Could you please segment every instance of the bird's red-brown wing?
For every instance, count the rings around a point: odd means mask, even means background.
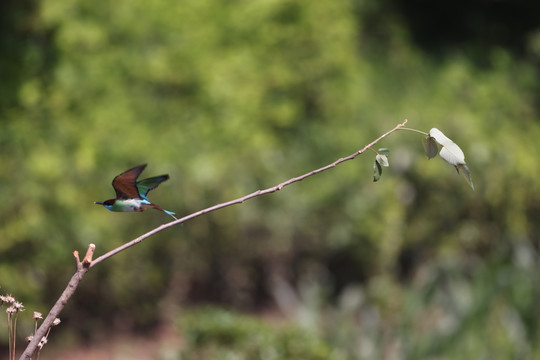
[[[112,185],[115,190],[118,199],[141,199],[137,186],[136,180],[148,164],[143,164],[128,170],[115,177],[113,180]]]

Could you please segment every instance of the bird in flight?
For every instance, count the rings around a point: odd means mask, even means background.
[[[150,202],[147,197],[148,192],[156,188],[161,183],[169,179],[169,175],[162,175],[149,178],[139,181],[136,180],[148,164],[144,164],[135,167],[124,172],[117,176],[113,180],[112,185],[116,193],[116,198],[107,200],[102,202],[94,202],[94,204],[102,205],[110,211],[121,212],[141,212],[148,208],[151,208],[162,211],[176,219],[175,213],[164,209],[158,205]]]

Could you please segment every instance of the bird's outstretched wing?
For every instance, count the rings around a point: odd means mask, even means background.
[[[139,181],[136,185],[138,189],[138,191],[140,195],[141,196],[147,200],[146,197],[149,191],[150,191],[154,189],[161,183],[169,179],[169,175],[162,175],[158,176],[149,178]]]
[[[115,177],[113,180],[112,185],[115,190],[118,199],[141,199],[137,185],[136,180],[148,164],[143,164],[128,170]]]

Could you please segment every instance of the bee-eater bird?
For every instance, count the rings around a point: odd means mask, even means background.
[[[111,199],[101,202],[93,202],[96,204],[102,205],[110,211],[121,212],[141,212],[148,208],[151,208],[162,211],[176,219],[174,212],[165,210],[158,205],[150,202],[147,197],[148,192],[156,188],[161,183],[169,179],[169,175],[162,175],[142,180],[137,182],[136,180],[148,164],[143,164],[128,170],[115,177],[113,180],[112,185],[116,193],[116,199]]]

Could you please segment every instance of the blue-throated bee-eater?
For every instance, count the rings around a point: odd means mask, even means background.
[[[151,208],[162,211],[176,219],[174,212],[165,210],[158,205],[150,202],[147,197],[148,192],[156,188],[161,183],[169,179],[169,175],[162,175],[138,181],[136,180],[148,164],[144,164],[135,167],[124,172],[117,176],[113,180],[112,185],[116,193],[116,199],[111,199],[101,202],[94,202],[94,204],[102,205],[110,211],[121,212],[141,212],[148,208]]]

